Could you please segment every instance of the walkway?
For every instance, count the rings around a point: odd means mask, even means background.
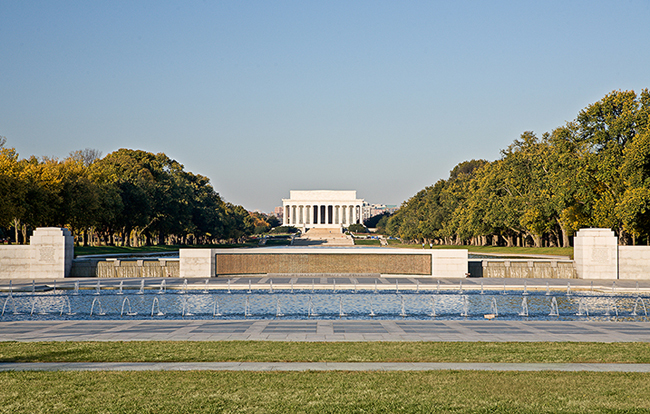
[[[327,247],[340,246],[354,246],[354,241],[351,236],[341,233],[341,228],[334,228],[330,229],[324,228],[312,228],[300,237],[294,239],[293,246],[323,246]]]
[[[11,371],[253,371],[257,372],[264,371],[417,371],[450,370],[517,371],[611,372],[637,372],[646,373],[650,372],[650,364],[614,364],[592,363],[368,363],[364,362],[354,363],[328,362],[296,362],[292,363],[280,362],[202,362],[190,363],[186,362],[176,363],[103,363],[81,362],[79,363],[0,363],[0,372]]]
[[[164,341],[220,341],[229,340],[278,341],[442,341],[539,342],[548,341],[557,342],[566,341],[589,342],[650,342],[650,323],[645,322],[507,321],[490,320],[464,321],[427,320],[422,321],[378,320],[365,321],[353,320],[151,320],[61,321],[30,321],[0,322],[0,341],[137,341],[141,340]]]

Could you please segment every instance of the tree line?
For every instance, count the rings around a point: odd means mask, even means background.
[[[579,112],[576,119],[540,136],[530,131],[525,132],[501,153],[501,157],[495,161],[473,160],[460,163],[450,173],[450,177],[425,188],[403,203],[400,209],[386,222],[386,233],[417,243],[525,246],[570,246],[572,236],[579,228],[600,227],[613,229],[623,244],[650,243],[650,93],[645,89],[638,95],[633,91],[614,91]]]
[[[4,235],[18,243],[27,243],[29,231],[37,227],[53,226],[70,228],[76,241],[89,245],[105,244],[110,245],[135,246],[158,244],[209,244],[225,242],[240,242],[247,236],[269,230],[272,224],[277,225],[277,220],[260,213],[251,213],[241,206],[225,202],[213,188],[208,177],[185,171],[183,165],[161,153],[155,154],[140,150],[120,149],[102,157],[98,151],[89,149],[74,152],[64,159],[31,156],[20,160],[15,149],[6,147],[6,138],[0,138],[0,230]]]

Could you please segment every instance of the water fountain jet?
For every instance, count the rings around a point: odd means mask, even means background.
[[[404,297],[403,295],[400,295],[401,303],[401,310],[399,316],[404,317],[408,316],[405,310],[405,306]]]
[[[343,317],[347,316],[347,314],[343,312],[342,299],[342,297],[339,297],[339,317]]]
[[[498,308],[497,304],[496,297],[493,297],[491,303],[491,311],[494,316],[497,317],[499,313],[498,312]]]
[[[215,298],[213,308],[213,316],[222,316],[222,314],[220,311],[220,306],[219,301],[217,296],[215,296]]]
[[[98,311],[97,315],[102,316],[106,315],[106,311],[105,313],[102,308],[101,301],[98,299],[100,298],[94,298],[91,306],[90,315],[91,316],[93,315],[94,307],[95,307],[95,303],[97,303],[99,308],[99,313]]]
[[[161,310],[159,301],[157,297],[154,297],[152,302],[151,313],[152,318],[154,315],[156,305],[157,305],[158,311],[156,314],[158,316],[164,316],[164,314]]]
[[[644,315],[645,316],[647,317],[647,311],[646,306],[642,298],[637,296],[632,314],[634,316],[638,315],[637,314],[638,307],[639,301],[643,307]],[[638,281],[637,284],[638,286]]]
[[[519,314],[519,316],[521,316],[528,317],[529,315],[527,300],[527,298],[525,297],[523,297],[522,302],[522,310]]]
[[[549,314],[549,316],[559,316],[559,313],[557,301],[555,297],[553,295],[551,302],[551,310]]]
[[[466,317],[469,316],[469,306],[467,296],[462,296],[462,310],[460,316]]]
[[[589,312],[584,298],[581,298],[579,302],[578,312],[575,314],[578,316],[589,316]]]
[[[123,301],[122,304],[120,316],[123,316],[125,307],[125,304],[128,304],[127,313],[126,311],[127,316],[133,316],[137,315],[137,312],[132,312],[129,296],[125,296]]]
[[[71,304],[69,299],[67,296],[63,296],[63,299],[60,310],[60,315],[58,316],[62,316],[63,314],[64,309],[66,302],[68,306],[68,311],[65,315],[72,316],[77,314],[71,311]]]

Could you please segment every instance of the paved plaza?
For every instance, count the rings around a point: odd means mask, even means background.
[[[650,342],[650,322],[591,322],[557,321],[532,322],[524,321],[455,321],[433,320],[418,321],[380,320],[369,321],[343,320],[277,320],[106,320],[84,321],[30,321],[0,322],[0,341],[227,341],[240,340],[263,341],[461,341],[522,342],[555,341],[597,342]]]

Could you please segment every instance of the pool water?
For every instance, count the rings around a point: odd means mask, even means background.
[[[239,290],[230,292],[224,289],[214,290],[126,290],[122,292],[113,290],[63,290],[44,292],[13,292],[0,296],[2,308],[1,321],[44,320],[116,320],[135,319],[148,320],[165,319],[346,319],[350,320],[387,319],[436,320],[482,320],[486,318],[497,318],[501,320],[525,320],[646,321],[650,295],[588,292],[490,291],[371,291],[296,290],[254,291]]]

